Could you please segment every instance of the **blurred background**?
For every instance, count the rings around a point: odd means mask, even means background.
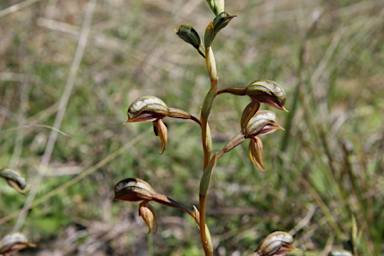
[[[192,25],[202,37],[207,24],[215,17],[205,1],[143,0],[134,1],[112,0],[1,0],[0,5],[0,168],[10,167],[19,171],[28,181],[27,191],[35,203],[25,216],[19,214],[27,198],[8,186],[4,180],[0,180],[0,238],[13,230],[19,230],[38,246],[20,252],[14,255],[149,255],[153,250],[153,255],[203,255],[198,230],[191,217],[178,210],[154,205],[160,220],[157,234],[147,236],[148,228],[138,215],[138,204],[120,201],[112,202],[114,185],[122,179],[133,177],[144,179],[158,192],[166,195],[189,207],[198,204],[198,191],[202,168],[201,133],[195,122],[165,118],[169,133],[168,149],[160,156],[160,139],[153,134],[151,123],[136,123],[123,126],[128,106],[138,97],[148,95],[160,97],[171,107],[183,109],[196,116],[210,85],[204,60],[192,47],[178,38],[174,32],[181,24]],[[295,236],[297,250],[290,255],[326,255],[333,250],[351,248],[353,217],[361,236],[356,255],[383,255],[384,225],[383,219],[384,89],[383,75],[384,61],[384,4],[382,0],[360,1],[332,0],[246,0],[230,1],[226,0],[226,12],[238,15],[216,38],[213,47],[218,67],[219,87],[245,86],[258,79],[268,79],[278,82],[286,91],[288,113],[261,106],[275,112],[285,130],[263,136],[265,173],[256,169],[248,157],[248,143],[244,143],[221,158],[213,176],[207,204],[207,222],[212,235],[216,255],[249,255],[264,237],[275,230],[287,231]],[[227,141],[240,131],[239,122],[242,110],[249,102],[249,98],[223,94],[216,98],[210,119],[215,151],[221,150]]]

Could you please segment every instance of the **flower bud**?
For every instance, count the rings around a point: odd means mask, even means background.
[[[114,200],[132,201],[152,200],[154,195],[157,193],[153,190],[153,189],[148,183],[143,180],[136,178],[127,178],[117,183],[114,190],[115,194]]]
[[[35,247],[35,244],[30,243],[24,234],[18,232],[14,232],[7,235],[0,241],[0,255],[4,255],[3,254],[7,255],[12,252],[16,252],[23,249],[27,247]]]
[[[217,9],[217,0],[207,0],[209,6],[216,16],[217,15],[221,12]]]
[[[190,44],[197,49],[199,48],[201,41],[201,40],[198,34],[194,28],[190,26],[185,25],[181,25],[176,33],[181,39]]]
[[[129,119],[124,123],[132,122],[149,121],[153,121],[157,119],[161,119],[168,115],[168,108],[166,104],[160,99],[156,97],[152,96],[143,96],[133,102],[128,109],[127,114]]]
[[[223,12],[224,12],[225,6],[225,0],[215,0],[215,8],[217,13],[215,14],[217,15],[218,12],[219,14]]]
[[[214,33],[215,35],[222,29],[227,26],[230,21],[235,17],[237,17],[237,15],[230,15],[226,12],[222,12],[217,16],[215,18],[212,23],[213,23],[214,29]]]
[[[263,110],[265,111],[260,111],[255,114],[249,121],[248,123],[243,130],[244,135],[248,138],[251,138],[255,136],[266,134],[270,133],[278,129],[283,129],[279,124],[278,120],[275,113],[274,112]]]
[[[155,230],[154,232],[156,233],[158,226],[157,216],[155,211],[153,207],[149,202],[145,201],[139,205],[139,214],[143,219],[147,225],[149,230],[148,233],[148,235],[151,231],[153,226],[153,220],[155,223]]]
[[[261,243],[256,251],[258,254],[258,256],[277,256],[284,255],[290,252],[296,248],[293,245],[293,237],[289,234],[285,232],[277,231],[273,233],[272,233],[265,238]]]
[[[257,100],[262,103],[266,104],[281,110],[288,111],[284,107],[286,100],[286,95],[282,87],[276,83],[272,81],[266,80],[257,80],[248,85],[245,92],[249,96]]]
[[[178,31],[175,31],[177,35],[180,38],[186,42],[190,44],[195,48],[197,49],[200,54],[204,57],[205,57],[203,46],[202,46],[200,37],[194,28],[190,26],[185,25],[181,25]]]
[[[26,181],[17,171],[7,168],[0,170],[0,177],[2,177],[6,180],[9,185],[10,186],[17,190],[19,193],[24,194],[25,194],[25,191],[23,190],[26,186]]]

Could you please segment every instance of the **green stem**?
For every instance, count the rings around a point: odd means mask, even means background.
[[[204,166],[203,170],[205,170],[209,162],[211,154],[212,146],[211,148],[212,143],[211,138],[208,134],[208,119],[214,99],[217,93],[217,86],[218,80],[215,59],[211,47],[206,47],[206,64],[207,68],[210,78],[211,87],[205,98],[201,113],[202,142],[203,146],[204,156]],[[201,240],[204,250],[206,256],[213,256],[213,249],[208,227],[207,228],[205,219],[206,213],[206,195],[199,195],[200,221],[200,234]]]
[[[214,100],[217,94],[217,87],[218,81],[216,65],[215,59],[211,47],[206,47],[206,65],[210,80],[211,87],[204,100],[201,112],[201,119],[202,137],[202,141],[204,153],[204,162],[203,171],[207,166],[210,159],[212,148],[212,143],[211,138],[208,134],[208,119],[212,106]]]
[[[209,230],[205,223],[206,202],[206,198],[207,197],[199,195],[200,213],[200,235],[205,254],[207,256],[213,256],[213,249],[211,239],[209,232]]]
[[[207,134],[207,124],[206,122],[202,122],[202,127],[201,125],[202,131],[202,140],[204,155],[204,162],[203,171],[208,164],[210,157],[210,153],[207,146],[207,140],[206,142]]]
[[[153,256],[154,255],[153,248],[153,240],[152,233],[153,232],[149,233],[147,237],[148,237],[147,243],[148,249],[148,254],[149,256]]]

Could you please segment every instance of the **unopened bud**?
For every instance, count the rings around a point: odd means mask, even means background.
[[[221,12],[217,9],[217,0],[207,0],[207,2],[209,6],[214,13],[216,15],[217,15]],[[223,9],[222,11],[224,11]]]
[[[200,37],[194,28],[190,26],[185,25],[181,25],[178,31],[175,31],[177,35],[180,38],[186,42],[190,44],[195,48],[197,49],[200,54],[204,57],[205,57],[203,46],[202,46]]]
[[[214,33],[215,35],[222,29],[227,26],[230,21],[235,17],[237,17],[237,15],[230,15],[226,12],[222,12],[212,21],[214,28]]]

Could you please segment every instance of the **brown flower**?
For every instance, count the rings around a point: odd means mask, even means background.
[[[127,113],[128,119],[125,123],[152,121],[154,127],[155,135],[160,137],[162,148],[159,154],[163,153],[167,146],[167,142],[168,138],[167,128],[161,119],[168,116],[168,117],[186,119],[191,119],[199,123],[197,119],[186,112],[182,110],[174,108],[168,108],[167,106],[161,99],[154,96],[143,96],[132,103],[129,107]]]
[[[268,80],[257,80],[245,87],[231,87],[218,91],[217,95],[223,93],[228,93],[241,96],[248,95],[251,99],[271,106],[278,109],[282,110],[287,111],[284,107],[286,100],[286,95],[282,87],[275,82]]]
[[[225,146],[222,151],[218,155],[218,159],[225,153],[231,150],[235,147],[242,143],[246,138],[250,139],[249,150],[249,155],[252,161],[256,167],[264,171],[265,169],[264,165],[262,161],[263,151],[263,145],[261,140],[256,136],[267,134],[272,132],[278,129],[283,129],[279,124],[278,120],[274,112],[264,110],[258,112],[249,120],[247,124],[242,127],[242,132],[231,139]]]
[[[267,134],[279,129],[283,129],[279,124],[278,120],[275,113],[270,111],[259,111],[250,119],[248,123],[245,127],[242,132],[246,138],[250,138],[249,151],[249,155],[251,159],[255,166],[261,170],[266,171],[265,167],[262,161],[263,151],[263,144],[261,140],[256,136]]]
[[[267,236],[261,243],[257,249],[256,252],[248,256],[281,256],[286,254],[290,252],[295,249],[296,249],[293,245],[293,237],[289,234],[285,232],[280,231],[276,231]]]
[[[35,244],[33,244],[29,242],[27,237],[23,234],[18,232],[14,232],[9,234],[8,234],[1,240],[0,241],[0,255],[8,255],[9,253],[16,252],[23,249],[27,247],[35,247]]]
[[[169,207],[176,208],[182,210],[192,216],[198,224],[198,212],[192,211],[174,200],[162,194],[155,192],[153,188],[149,184],[143,180],[136,178],[127,178],[117,183],[114,188],[115,196],[113,200],[119,200],[132,202],[143,201],[139,206],[139,214],[143,219],[147,225],[149,229],[149,233],[151,232],[154,220],[157,231],[157,216],[152,206],[149,202],[151,201],[156,202]]]

